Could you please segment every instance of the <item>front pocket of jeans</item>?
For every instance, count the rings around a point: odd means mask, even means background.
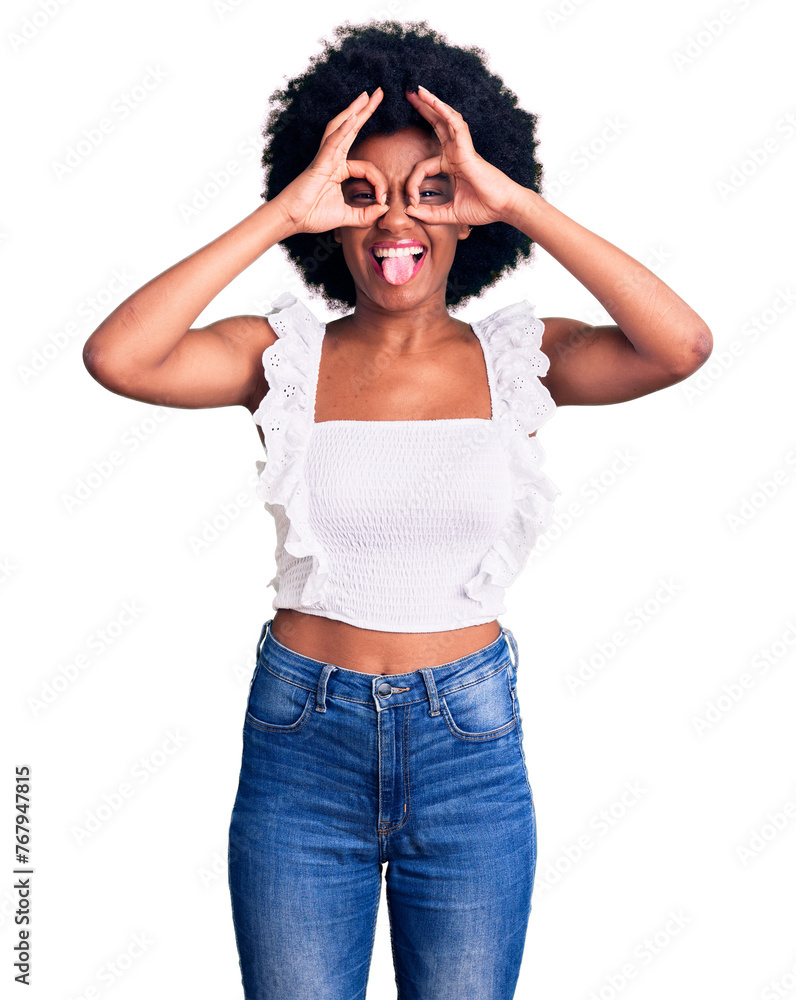
[[[280,676],[270,670],[262,658],[256,668],[250,689],[246,712],[246,721],[257,728],[277,732],[295,732],[304,726],[314,705],[314,692]]]
[[[505,665],[486,678],[440,695],[440,707],[449,729],[452,734],[462,740],[479,741],[495,739],[513,730],[517,723],[507,669]]]

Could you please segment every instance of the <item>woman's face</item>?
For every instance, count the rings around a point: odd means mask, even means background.
[[[387,211],[371,226],[366,228],[342,227],[334,230],[334,238],[341,243],[345,260],[356,286],[358,303],[364,298],[387,310],[403,309],[439,298],[444,306],[447,279],[459,240],[469,236],[469,226],[457,224],[430,224],[421,222],[404,211],[410,203],[406,190],[406,182],[417,162],[439,154],[441,147],[436,137],[416,127],[410,127],[391,135],[374,135],[354,144],[349,152],[349,159],[369,160],[384,174],[387,184]],[[420,187],[419,203],[433,206],[446,204],[453,197],[453,180],[445,175],[434,178],[425,178]],[[374,189],[368,180],[350,177],[341,186],[348,205],[367,206],[375,201]]]

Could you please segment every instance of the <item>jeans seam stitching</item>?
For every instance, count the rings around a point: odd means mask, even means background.
[[[312,713],[310,706],[315,704],[313,698],[308,698],[304,708],[302,714],[296,722],[288,726],[280,726],[266,723],[258,719],[247,710],[246,717],[251,723],[255,727],[263,730],[280,733],[291,733],[300,731],[306,724]]]
[[[524,751],[521,738],[520,737],[520,730],[518,726],[516,729],[517,737],[517,744],[520,751],[520,755],[524,773],[526,786],[532,801],[533,801],[533,795],[528,774],[527,769]]]
[[[408,724],[411,705],[407,707],[404,720],[404,759],[405,763],[404,772],[404,791],[406,799],[406,810],[400,821],[397,824],[386,829],[380,829],[380,833],[387,835],[400,830],[408,821],[411,809],[410,794],[408,776],[409,762],[408,745]]]
[[[442,697],[448,694],[454,693],[480,683],[496,675],[501,671],[506,669],[507,662],[510,663],[510,659],[501,663],[491,672],[476,679],[453,688],[449,688],[443,691],[438,690],[438,695]]]
[[[463,741],[470,741],[481,742],[495,739],[507,734],[516,727],[517,721],[517,717],[512,702],[512,720],[505,724],[495,729],[479,734],[466,734],[466,732],[458,727],[443,697],[440,702],[443,710],[443,715],[452,734]]]

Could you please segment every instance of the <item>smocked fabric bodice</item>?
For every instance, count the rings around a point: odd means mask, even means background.
[[[543,326],[528,301],[509,306],[472,325],[484,353],[492,407],[492,419],[472,418],[417,420],[334,420],[315,423],[315,400],[324,327],[296,297],[285,293],[268,319],[279,338],[262,353],[268,390],[252,417],[263,431],[267,461],[258,461],[257,495],[275,519],[277,541],[273,609],[292,608],[374,630],[405,632],[443,631],[488,622],[505,612],[502,595],[524,566],[537,538],[549,525],[558,489],[540,469],[546,453],[535,437],[528,437],[552,416],[556,405],[538,377],[547,372],[550,362],[540,349]]]

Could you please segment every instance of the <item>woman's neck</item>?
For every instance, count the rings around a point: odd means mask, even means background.
[[[335,333],[342,333],[348,338],[372,345],[377,342],[382,346],[403,354],[420,354],[434,351],[452,340],[460,338],[463,329],[469,329],[466,324],[450,316],[442,300],[429,301],[403,309],[387,310],[370,300],[359,298],[353,313],[327,325],[335,328]]]

